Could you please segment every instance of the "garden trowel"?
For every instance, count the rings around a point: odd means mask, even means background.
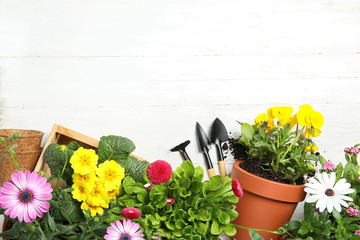
[[[215,144],[216,144],[218,159],[220,174],[223,178],[224,179],[227,174],[226,172],[226,168],[223,155],[223,143],[228,142],[228,140],[229,140],[227,131],[224,125],[219,118],[218,119],[217,117],[213,123],[211,133],[211,142]]]
[[[203,129],[197,121],[196,126],[196,132],[198,140],[200,151],[204,153],[205,158],[209,176],[210,179],[213,176],[215,176],[215,172],[208,152],[211,148],[211,144],[206,134]]]

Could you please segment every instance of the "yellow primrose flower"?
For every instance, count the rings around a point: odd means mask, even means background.
[[[89,174],[95,170],[98,160],[98,156],[93,149],[85,149],[81,147],[76,151],[75,151],[70,160],[71,166],[74,170],[74,172],[83,175]]]
[[[94,206],[90,205],[85,202],[84,201],[81,205],[81,209],[83,209],[83,213],[85,214],[85,212],[89,209],[90,209],[91,215],[91,217],[95,217],[98,212],[99,215],[103,215],[104,211],[104,209],[98,206]]]
[[[115,189],[111,191],[108,191],[107,195],[109,199],[113,199],[117,197],[116,196],[120,193],[120,190],[119,189]]]
[[[115,161],[113,160],[108,161],[108,160],[103,163],[99,165],[96,171],[96,173],[99,178],[101,183],[103,183],[107,191],[110,191],[119,188],[120,185],[122,180],[125,176],[125,171],[123,167]]]
[[[89,205],[96,206],[100,206],[106,208],[110,207],[109,206],[109,199],[107,193],[109,192],[101,185],[103,184],[98,184],[91,186],[91,187],[87,195],[88,195],[86,201]]]
[[[305,148],[305,152],[314,152],[318,150],[318,148],[316,144],[312,142],[311,142],[308,147]]]
[[[275,118],[278,119],[280,126],[283,126],[290,122],[291,115],[293,111],[293,108],[291,107],[284,107],[276,106],[278,107],[273,107],[268,109],[267,111],[270,118],[273,119]]]
[[[91,189],[88,184],[80,183],[74,183],[72,186],[73,189],[75,189],[71,192],[74,199],[77,199],[79,202],[84,201],[87,199],[87,195]]]
[[[97,180],[97,175],[96,177],[95,171],[94,171],[89,174],[83,175],[75,173],[72,176],[74,184],[75,183],[82,183],[91,184],[95,184]]]

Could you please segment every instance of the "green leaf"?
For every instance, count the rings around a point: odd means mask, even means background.
[[[222,232],[223,232],[230,236],[234,236],[236,234],[236,230],[235,226],[229,223],[230,224],[223,225],[221,226]]]
[[[250,141],[252,140],[255,134],[255,132],[253,128],[250,124],[246,123],[243,123],[241,126],[241,133],[242,137]]]
[[[125,175],[128,176],[132,177],[136,182],[139,182],[144,184],[148,182],[144,181],[143,174],[146,168],[149,164],[147,161],[142,161],[133,156],[129,156],[126,160],[117,160],[117,161],[125,170]]]
[[[51,230],[54,231],[55,231],[56,228],[56,224],[52,217],[50,215],[48,211],[47,216],[48,224]]]
[[[220,234],[221,232],[222,234],[222,231],[220,227],[220,226],[217,221],[213,221],[212,226],[211,224],[211,228],[210,230],[211,234],[216,235]]]
[[[194,175],[195,169],[194,165],[188,160],[184,161],[181,165],[181,166],[184,170],[187,176],[187,177],[191,179]]]
[[[59,145],[55,143],[53,143],[48,146],[46,150],[45,149],[44,158],[45,162],[49,165],[51,172],[53,176],[59,177],[61,173],[63,170],[65,163],[67,162],[64,172],[62,176],[68,186],[72,186],[72,178],[73,170],[69,161],[73,153],[73,151],[69,149],[65,152],[64,152],[59,149]]]
[[[228,224],[230,222],[230,218],[229,214],[228,214],[224,212],[222,212],[222,213],[218,218],[220,223],[224,224]]]
[[[201,166],[197,166],[195,169],[193,181],[196,179],[197,180],[202,181],[204,176],[204,172],[202,167]]]
[[[99,143],[98,150],[99,162],[101,163],[107,160],[113,160],[118,161],[123,160],[123,161],[128,159],[130,153],[132,153],[135,149],[135,144],[129,139],[125,137],[118,136],[112,135],[108,135],[110,136],[105,136],[101,137],[101,139]]]
[[[249,230],[249,234],[251,239],[254,240],[264,240],[264,238],[263,238],[257,233],[253,230]]]
[[[80,149],[80,145],[75,141],[73,141],[68,144],[68,148],[74,151],[78,150],[79,147]]]

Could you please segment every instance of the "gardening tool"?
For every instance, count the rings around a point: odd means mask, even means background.
[[[224,179],[227,174],[226,172],[226,168],[223,155],[223,143],[228,142],[228,140],[229,140],[227,131],[224,125],[220,119],[218,118],[217,117],[213,123],[211,133],[211,142],[215,144],[216,144],[218,160],[219,166],[220,174],[223,178]]]
[[[211,144],[206,134],[203,129],[197,121],[196,126],[196,131],[199,145],[200,151],[204,153],[205,158],[209,176],[210,179],[213,176],[215,176],[215,172],[213,166],[208,152],[211,148]]]
[[[190,140],[188,140],[184,142],[174,147],[175,148],[170,149],[171,152],[175,152],[178,151],[182,157],[184,161],[187,160],[189,160],[191,163],[191,160],[185,149],[186,147],[190,142]]]

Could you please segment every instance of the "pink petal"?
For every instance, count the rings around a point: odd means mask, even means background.
[[[26,185],[25,180],[25,175],[22,173],[24,172],[18,171],[18,173],[13,173],[11,176],[13,183],[21,190],[25,189]]]

